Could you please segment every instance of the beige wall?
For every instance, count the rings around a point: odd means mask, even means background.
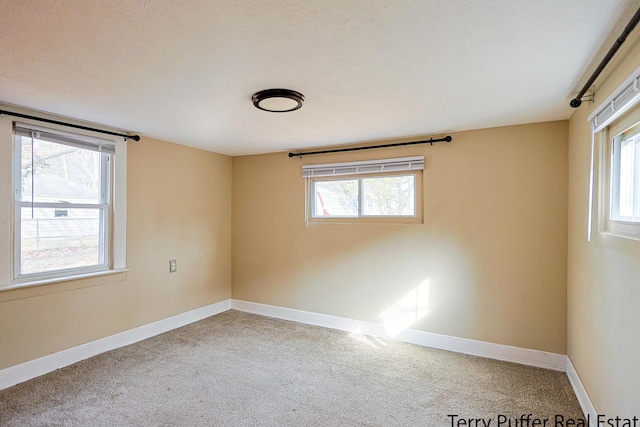
[[[623,416],[636,416],[640,399],[640,365],[637,360],[640,349],[639,331],[640,319],[640,259],[636,256],[616,251],[598,243],[596,235],[591,243],[587,242],[587,221],[591,133],[587,120],[592,111],[622,83],[640,64],[640,33],[636,32],[621,49],[596,86],[596,103],[584,103],[571,117],[569,131],[569,235],[568,258],[568,353],[598,413]]]
[[[231,297],[231,268],[233,255],[233,297],[241,299],[376,322],[387,321],[379,315],[428,280],[428,314],[410,326],[416,329],[565,354],[566,197],[567,122],[554,122],[453,134],[455,143],[293,159],[283,153],[233,158],[233,252],[231,242],[232,158],[147,138],[139,143],[128,143],[128,272],[110,276],[0,292],[0,369],[78,345]],[[301,175],[301,164],[391,157],[425,154],[424,189],[424,224],[304,225],[304,184]],[[178,259],[179,273],[168,274],[168,259]],[[0,186],[9,189],[9,174],[2,172]]]
[[[428,280],[428,314],[410,326],[414,329],[564,354],[566,349],[567,145],[567,121],[452,133],[453,143],[298,158],[290,158],[284,153],[233,158],[233,298],[374,322],[383,322],[382,313],[391,306],[405,312],[396,303],[405,297]],[[301,165],[405,156],[425,154],[424,189],[424,224],[317,224],[306,227],[304,221],[304,182],[301,176]]]
[[[140,143],[128,143],[128,196],[127,259],[129,272],[110,276],[0,292],[0,369],[33,359],[226,299],[231,297],[231,158],[179,145],[143,138]],[[178,273],[168,274],[168,259],[178,259]],[[8,174],[0,173],[0,187],[9,188]],[[11,129],[4,124],[2,130]]]
[[[623,416],[636,415],[640,380],[638,328],[640,321],[640,263],[637,257],[586,240],[590,134],[587,118],[595,105],[585,103],[568,122],[555,122],[454,133],[454,143],[291,159],[284,153],[232,158],[150,139],[129,145],[127,273],[117,275],[0,292],[0,369],[229,298],[228,297],[375,322],[383,321],[382,312],[402,300],[405,308],[412,306],[405,296],[428,281],[428,313],[410,326],[416,329],[569,355],[598,412]],[[305,225],[301,165],[425,154],[424,189],[424,224]],[[608,96],[640,63],[640,32],[628,41],[598,83],[595,106]],[[7,212],[10,171],[4,167],[0,172],[0,211]],[[167,263],[170,258],[178,258],[179,272],[169,275]],[[0,242],[2,263],[9,257],[9,242]],[[8,227],[7,218],[0,218],[0,227]],[[0,155],[11,155],[4,143]],[[8,132],[5,118],[0,133]]]

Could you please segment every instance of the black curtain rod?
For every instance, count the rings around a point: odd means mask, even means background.
[[[301,157],[307,155],[311,155],[331,153],[344,152],[365,150],[372,149],[393,147],[402,146],[422,144],[428,143],[432,145],[438,142],[452,142],[452,136],[447,136],[443,138],[409,142],[395,143],[372,146],[359,147],[351,148],[347,148],[328,150],[309,152],[303,152],[297,153],[291,152],[287,155],[290,157]]]
[[[18,113],[2,110],[0,110],[0,115],[4,114],[7,115],[39,121],[63,126],[90,131],[122,137],[126,140],[131,139],[135,141],[139,141],[141,136],[137,135],[129,135],[108,131],[98,129],[64,122],[43,118],[24,114]]]
[[[629,22],[620,36],[616,40],[613,45],[598,66],[577,96],[569,102],[572,108],[577,108],[581,105],[583,96],[603,70],[626,39],[636,26],[640,20],[640,8],[639,8]]]

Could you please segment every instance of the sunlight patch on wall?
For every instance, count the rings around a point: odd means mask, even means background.
[[[429,302],[430,280],[429,278],[383,311],[378,315],[381,319],[387,335],[392,338],[403,332],[429,313]]]

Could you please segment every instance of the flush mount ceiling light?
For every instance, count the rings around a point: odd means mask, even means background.
[[[268,89],[257,92],[252,96],[252,100],[255,107],[262,110],[272,112],[288,112],[296,110],[302,107],[305,99],[301,93],[287,89]]]

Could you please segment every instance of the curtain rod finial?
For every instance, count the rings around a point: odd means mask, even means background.
[[[582,102],[580,99],[575,98],[570,101],[570,105],[572,108],[576,108],[580,107]]]

